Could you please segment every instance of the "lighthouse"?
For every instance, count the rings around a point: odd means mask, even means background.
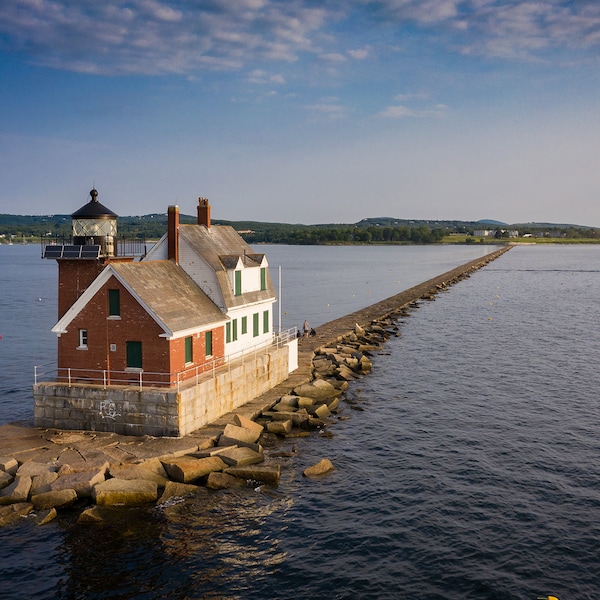
[[[42,258],[56,260],[58,264],[58,317],[62,317],[110,261],[129,262],[134,260],[133,256],[118,257],[116,250],[118,215],[98,201],[98,190],[94,188],[90,191],[90,201],[72,214],[72,238],[71,243],[45,245]]]

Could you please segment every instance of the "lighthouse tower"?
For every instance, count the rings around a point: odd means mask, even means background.
[[[58,286],[58,315],[60,319],[110,261],[133,261],[133,257],[117,257],[115,251],[117,232],[117,215],[98,201],[98,193],[95,188],[90,191],[90,201],[72,214],[72,244],[45,245],[43,258],[57,260],[59,269]]]

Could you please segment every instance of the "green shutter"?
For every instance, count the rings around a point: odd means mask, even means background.
[[[193,341],[192,337],[186,337],[185,340],[185,363],[189,363],[193,362]]]
[[[136,341],[126,341],[126,364],[127,368],[133,368],[142,369],[142,342]]]
[[[213,352],[212,351],[212,331],[206,331],[205,334],[205,355],[207,356],[211,356]]]
[[[236,341],[238,338],[238,329],[237,325],[238,325],[237,319],[234,319],[232,322],[232,341]]]
[[[266,290],[266,268],[262,267],[260,271],[261,285],[261,290]]]
[[[120,296],[119,289],[108,289],[109,311],[109,316],[120,316]]]
[[[242,273],[240,270],[236,270],[235,273],[235,296],[239,296],[242,295]]]
[[[269,329],[269,311],[264,311],[263,314],[263,333],[268,333]]]
[[[247,317],[245,316],[241,318],[241,333],[242,335],[247,333]]]
[[[226,343],[230,343],[231,341],[231,323],[229,320],[226,324]]]
[[[253,336],[256,337],[259,335],[259,313],[255,313],[253,316]]]

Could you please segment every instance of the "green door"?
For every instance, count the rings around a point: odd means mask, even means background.
[[[133,368],[142,369],[142,342],[136,341],[126,341],[126,354],[127,368]]]

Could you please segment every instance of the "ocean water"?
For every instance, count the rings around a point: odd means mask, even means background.
[[[0,598],[190,598],[534,599],[551,593],[564,600],[597,598],[600,591],[600,456],[599,343],[600,246],[519,246],[418,308],[398,324],[399,332],[374,357],[373,374],[352,383],[338,414],[324,433],[281,442],[266,451],[281,454],[282,476],[279,487],[216,492],[201,490],[197,497],[167,506],[115,510],[112,522],[98,526],[75,525],[76,513],[64,513],[48,526],[36,527],[31,520],[0,532]],[[272,268],[290,258],[299,263],[340,265],[337,297],[323,282],[301,281],[301,270],[293,272],[295,285],[285,301],[292,324],[308,315],[316,325],[351,311],[346,306],[376,293],[373,262],[366,274],[356,268],[361,259],[353,248],[347,265],[318,248],[266,247]],[[440,268],[379,296],[373,302],[475,257],[462,255],[454,265],[447,253],[440,253]],[[325,456],[333,462],[336,470],[320,479],[303,479],[302,470]],[[0,403],[0,421],[13,420],[14,405],[30,400],[18,389],[10,402]],[[399,248],[377,249],[378,265],[395,272]],[[23,294],[24,315],[45,305],[43,294],[26,299],[26,284],[15,284]],[[344,306],[343,312],[320,320],[314,305]],[[2,345],[14,336],[4,317],[7,304],[0,304]],[[2,381],[2,395],[19,386]],[[282,284],[293,267],[282,267]],[[7,264],[0,246],[0,271]]]

